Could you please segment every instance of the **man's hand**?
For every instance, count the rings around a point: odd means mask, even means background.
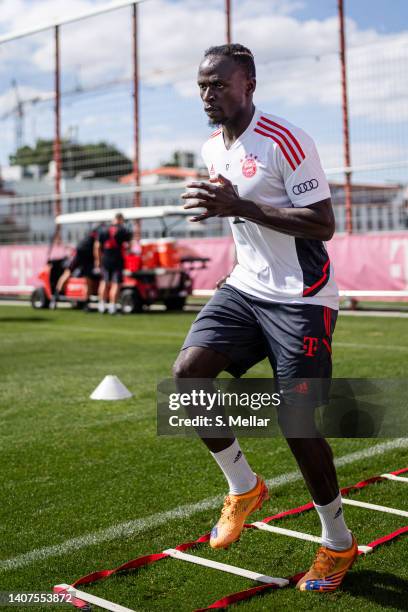
[[[241,201],[231,181],[221,175],[217,175],[214,179],[210,179],[210,182],[191,182],[186,187],[190,189],[196,189],[197,191],[184,192],[180,197],[187,201],[183,209],[205,208],[207,211],[191,218],[192,223],[213,217],[220,217],[239,216],[239,210]]]

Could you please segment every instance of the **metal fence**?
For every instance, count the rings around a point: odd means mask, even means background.
[[[38,3],[33,3],[31,23],[44,20],[36,33],[0,36],[1,75],[0,84],[0,175],[0,242],[45,242],[53,235],[55,204],[66,212],[105,207],[178,203],[180,184],[164,189],[158,175],[142,173],[164,165],[200,165],[200,146],[209,133],[195,86],[196,69],[205,48],[225,41],[225,4],[224,0],[171,2],[166,0],[151,0],[134,5],[130,2],[116,2],[116,9],[47,27]],[[352,174],[353,232],[406,229],[408,150],[408,31],[390,35],[360,29],[353,21],[346,21],[347,66],[351,167],[344,166],[341,73],[337,15],[305,23],[297,20],[295,15],[273,14],[274,3],[252,3],[236,0],[232,4],[231,28],[233,41],[245,43],[254,51],[259,76],[255,103],[264,110],[287,118],[313,135],[331,183],[338,231],[346,231],[344,176]],[[199,235],[216,235],[226,231],[225,224],[212,221],[193,229]],[[157,185],[137,199],[136,183],[157,179]],[[177,232],[194,232],[186,223]],[[65,236],[74,241],[80,228]],[[146,226],[145,235],[159,230]],[[59,60],[56,72],[56,49]]]

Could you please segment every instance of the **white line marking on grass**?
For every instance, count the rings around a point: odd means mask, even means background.
[[[56,325],[42,324],[39,333],[44,331],[51,332],[65,331],[104,335],[111,334],[117,336],[119,335],[128,337],[135,336],[146,336],[157,339],[158,342],[163,338],[185,338],[188,330],[184,332],[172,332],[160,331],[160,334],[153,328],[152,330],[134,329],[122,329],[95,327],[86,327],[60,324]],[[370,344],[353,343],[345,342],[338,342],[334,340],[333,347],[342,347],[366,349],[393,350],[408,352],[408,346],[391,344],[387,345],[374,343]]]
[[[408,318],[408,313],[406,312],[395,311],[391,310],[387,311],[348,311],[340,310],[339,313],[341,315],[361,317],[376,317],[399,318]]]
[[[408,313],[404,311],[400,311],[392,309],[390,310],[348,310],[340,309],[339,314],[341,315],[359,317],[387,317],[406,318],[408,317]],[[0,306],[21,306],[30,307],[32,303],[28,300],[26,301],[7,299],[0,299]],[[184,310],[184,312],[191,313],[193,308],[198,310],[198,308],[203,307],[206,303],[189,303]],[[58,310],[71,310],[71,304],[64,302],[60,302]],[[155,308],[150,307],[151,310],[167,312],[159,305],[155,305]],[[145,312],[148,314],[149,310]]]
[[[143,336],[156,337],[160,341],[160,337],[179,338],[184,338],[186,335],[188,330],[186,328],[186,332],[168,332],[162,331],[158,332],[154,327],[150,330],[136,329],[129,329],[93,327],[81,327],[73,325],[64,325],[60,324],[54,325],[46,324],[42,324],[40,329],[37,331],[41,332],[45,330],[52,332],[65,331],[86,333],[95,334],[99,334],[103,336],[107,334],[131,336]]]
[[[35,549],[27,553],[19,555],[13,558],[0,561],[0,571],[13,570],[30,564],[39,561],[73,552],[77,552],[83,548],[126,537],[133,536],[164,524],[172,520],[188,518],[197,513],[216,508],[222,503],[224,496],[218,495],[193,504],[188,504],[163,512],[115,525],[106,529],[80,536],[55,545],[39,549]],[[337,468],[345,466],[360,460],[378,456],[395,449],[408,447],[408,438],[400,438],[382,443],[342,456],[335,460]],[[267,481],[268,487],[275,488],[291,482],[296,482],[303,478],[298,470],[272,478]]]
[[[334,342],[333,344],[335,348],[338,347],[344,347],[362,349],[370,349],[389,350],[393,351],[395,350],[404,352],[408,351],[408,346],[389,344],[390,345],[376,344],[362,344],[358,343],[338,342]]]

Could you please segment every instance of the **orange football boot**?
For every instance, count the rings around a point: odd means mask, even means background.
[[[225,498],[219,521],[213,528],[211,532],[210,545],[213,548],[228,548],[228,546],[239,539],[246,519],[252,512],[261,508],[264,501],[269,500],[269,495],[267,487],[263,479],[257,476],[257,483],[253,489],[246,493],[237,495],[231,494]]]
[[[352,535],[352,544],[350,548],[343,551],[336,551],[323,546],[318,549],[315,559],[310,569],[297,583],[296,588],[302,591],[315,591],[319,592],[334,591],[339,587],[343,580],[347,571],[351,568],[358,555],[358,548],[356,540]]]

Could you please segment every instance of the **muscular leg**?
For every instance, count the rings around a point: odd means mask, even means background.
[[[99,312],[103,314],[105,311],[105,304],[107,300],[109,289],[109,283],[103,279],[102,279],[99,284],[98,291],[98,308]]]
[[[90,297],[92,294],[92,287],[93,285],[92,280],[90,277],[86,277],[87,289],[87,299],[89,302]]]
[[[319,345],[315,357],[309,357],[306,351],[298,352],[304,337],[313,337],[326,339],[327,344],[331,342],[331,333],[335,326],[336,313],[317,307],[284,305],[274,309],[274,319],[265,311],[268,318],[268,337],[271,355],[270,360],[279,381],[284,401],[278,412],[279,425],[296,460],[312,498],[322,526],[322,541],[325,546],[333,550],[345,550],[351,546],[352,538],[344,520],[341,498],[332,451],[328,443],[319,432],[315,420],[315,407],[324,402],[328,394],[332,369],[330,353],[322,341]],[[316,381],[304,385],[305,379]],[[329,313],[331,318],[331,324],[329,329]]]
[[[71,275],[71,270],[67,267],[57,281],[53,295],[51,299],[50,306],[52,310],[56,309],[58,300],[61,294],[64,290],[66,284]]]
[[[98,292],[98,296],[100,301],[106,301],[108,292],[107,288],[108,286],[107,282],[105,280],[101,280],[99,285]]]
[[[315,388],[319,396],[322,390],[311,383],[309,387],[310,398],[296,391],[297,386],[289,385],[281,381],[281,385],[285,400],[278,410],[278,421],[282,432],[297,462],[305,481],[306,486],[310,492],[315,503],[319,505],[326,505],[334,500],[338,495],[339,491],[336,473],[333,460],[333,453],[328,443],[321,434],[316,425],[314,401],[310,401]]]
[[[111,286],[109,296],[110,303],[114,305],[117,303],[118,296],[119,294],[120,284],[118,283],[112,283]]]
[[[229,486],[230,494],[239,495],[252,491],[257,485],[263,495],[263,488],[259,485],[256,475],[250,467],[231,429],[226,428],[225,437],[219,438],[207,437],[205,429],[196,429],[197,433],[210,451],[223,473]],[[203,379],[202,386],[206,387],[206,379],[208,379],[208,392],[213,393],[215,389],[211,381],[230,364],[230,359],[224,355],[208,348],[196,347],[189,347],[180,353],[174,365],[174,375],[179,389],[189,392],[197,385],[193,382],[189,385],[188,379]],[[191,417],[197,416],[197,412],[190,409]]]
[[[307,405],[303,404],[303,417],[294,409],[291,420],[295,428],[298,423],[304,435],[309,437],[299,438],[297,434],[290,436],[289,430],[284,431],[287,442],[298,464],[311,495],[322,526],[322,541],[325,546],[334,550],[346,550],[352,545],[352,537],[344,521],[342,510],[342,505],[332,451],[328,443],[320,434],[316,428],[314,421],[314,410],[308,410]],[[287,405],[283,407],[290,411],[290,406]],[[286,425],[293,425],[286,419]],[[284,419],[280,419],[281,424]]]
[[[173,367],[173,374],[175,379],[186,379],[190,378],[197,379],[216,378],[220,372],[224,370],[230,364],[230,359],[226,356],[208,348],[198,347],[189,347],[180,352]],[[235,438],[232,433],[232,436],[227,438],[201,438],[211,452],[216,453],[221,451],[227,448],[234,442]]]
[[[56,293],[57,295],[63,292],[65,285],[70,277],[71,275],[71,270],[68,268],[64,270],[64,271],[58,280],[56,286]]]
[[[326,505],[333,501],[339,493],[339,489],[336,472],[333,460],[333,454],[331,448],[328,443],[324,438],[287,438],[288,444],[298,464],[304,478],[306,484],[316,504],[321,505]]]
[[[306,485],[310,492],[322,526],[322,541],[325,546],[334,550],[346,550],[352,545],[352,536],[347,528],[342,510],[342,502],[337,479],[336,470],[334,464],[332,451],[328,443],[316,430],[316,437],[303,438],[286,436],[287,442],[299,466]],[[310,425],[306,425],[305,432],[310,431]]]

